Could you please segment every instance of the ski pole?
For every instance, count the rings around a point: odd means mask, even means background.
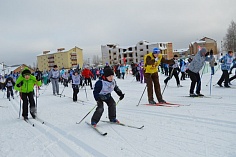
[[[88,100],[86,88],[86,85],[84,85],[85,89],[86,99]]]
[[[75,124],[79,124],[91,113],[97,105],[95,105],[84,117],[80,120],[81,121]]]
[[[65,87],[65,85],[60,95],[60,98],[62,94],[63,94]]]
[[[141,100],[145,91],[147,87],[147,85],[146,85],[141,96],[139,101],[137,105],[135,106],[139,106]]]
[[[167,83],[166,83],[161,95],[163,95],[168,83],[168,81],[172,78],[174,69],[174,67],[171,71],[171,72],[170,76],[168,76],[170,79],[168,79]]]
[[[38,86],[36,86],[36,96],[35,94],[36,98],[36,101],[35,106],[37,110],[37,100],[38,90],[37,92]]]
[[[210,85],[210,94],[211,96],[211,92],[212,82],[212,76],[211,74]]]
[[[201,81],[203,76],[203,73],[205,69],[206,62],[204,62],[204,66],[202,72],[200,79],[198,82],[196,90],[197,92],[198,88],[200,88]]]
[[[21,108],[21,104],[22,94],[21,90],[22,86],[20,89],[19,96],[20,94],[20,102],[19,115],[19,120],[20,118]]]

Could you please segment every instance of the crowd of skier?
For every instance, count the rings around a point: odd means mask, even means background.
[[[203,73],[199,74],[201,69],[205,68],[206,64],[208,61],[211,68],[211,79],[215,72],[215,68],[218,64],[217,63],[221,64],[222,75],[217,83],[221,87],[230,88],[231,83],[236,77],[236,73],[231,77],[228,76],[232,74],[232,70],[236,67],[236,60],[233,56],[233,51],[229,51],[216,62],[212,49],[208,53],[206,48],[202,47],[193,58],[183,59],[179,59],[178,55],[174,55],[172,59],[167,60],[163,57],[159,48],[154,48],[153,51],[145,55],[143,60],[138,63],[133,63],[129,66],[125,64],[119,64],[111,66],[107,63],[103,68],[90,68],[86,66],[81,69],[79,66],[76,68],[67,70],[63,68],[59,70],[57,65],[54,65],[53,68],[48,71],[41,71],[37,68],[35,72],[32,73],[29,69],[26,68],[20,73],[11,72],[10,74],[0,75],[1,87],[2,91],[6,91],[6,98],[10,100],[11,96],[14,100],[14,94],[13,89],[20,92],[19,94],[23,102],[22,111],[22,115],[24,119],[28,119],[28,102],[30,106],[30,113],[33,118],[36,118],[36,113],[35,92],[34,86],[38,86],[36,90],[39,90],[42,83],[47,87],[51,82],[52,86],[52,95],[60,95],[64,92],[59,90],[59,84],[64,85],[64,89],[70,85],[71,85],[73,93],[72,92],[73,101],[77,103],[78,99],[77,96],[79,92],[79,89],[88,86],[93,90],[94,99],[97,101],[97,107],[91,119],[91,123],[94,127],[98,123],[104,110],[103,103],[105,102],[108,106],[108,115],[111,122],[120,123],[116,118],[116,103],[112,97],[110,92],[114,91],[118,94],[121,101],[125,95],[118,86],[114,78],[116,76],[117,79],[126,79],[127,74],[132,74],[135,80],[141,83],[147,83],[144,92],[147,88],[148,104],[166,103],[162,96],[159,79],[159,73],[165,75],[164,83],[165,87],[174,75],[176,83],[176,87],[182,87],[181,82],[189,78],[191,82],[189,92],[190,97],[204,96],[201,92],[201,78]],[[155,95],[158,102],[156,102],[153,96],[153,90]],[[91,80],[96,80],[96,83],[93,85]]]

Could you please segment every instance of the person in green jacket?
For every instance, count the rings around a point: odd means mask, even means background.
[[[40,86],[41,85],[41,81],[40,80],[36,80],[36,77],[32,75],[31,76],[31,71],[27,68],[25,68],[21,73],[21,74],[16,81],[14,88],[16,90],[20,92],[20,95],[23,102],[22,111],[22,115],[25,121],[26,120],[28,119],[28,101],[30,105],[30,113],[33,119],[34,118],[35,120],[36,116],[36,112],[34,96],[34,85]]]

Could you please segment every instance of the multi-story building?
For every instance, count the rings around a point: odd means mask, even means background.
[[[144,40],[139,42],[135,45],[131,46],[120,46],[117,44],[109,44],[103,45],[101,46],[102,56],[102,60],[103,64],[108,63],[111,65],[118,64],[118,63],[122,64],[125,62],[129,64],[133,63],[131,62],[137,63],[141,61],[147,53],[152,52],[153,48],[156,47],[160,48],[161,52],[162,53],[164,58],[169,59],[173,57],[173,47],[171,42],[154,42],[150,43]]]
[[[184,48],[186,49],[176,49],[173,51],[174,55],[178,55],[179,58],[188,58],[189,56],[189,48]]]
[[[37,58],[37,67],[38,67],[40,71],[48,70],[52,68],[55,65],[57,65],[59,69],[63,68],[68,69],[75,67],[79,64],[80,67],[84,66],[83,65],[83,53],[81,48],[75,47],[67,51],[63,48],[59,48],[56,52],[44,51],[43,50],[43,54],[38,55]]]
[[[194,55],[198,52],[199,46],[202,47],[206,47],[207,51],[213,50],[214,55],[218,54],[217,49],[217,42],[214,40],[210,38],[206,37],[203,38],[197,41],[191,42],[189,46],[190,54],[188,55],[192,56],[190,55]]]

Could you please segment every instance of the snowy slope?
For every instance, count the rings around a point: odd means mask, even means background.
[[[0,157],[40,157],[38,156],[46,157],[57,156],[85,157],[90,156],[101,157],[105,156],[110,157],[157,157],[236,157],[236,100],[235,96],[236,86],[236,81],[232,82],[234,88],[228,89],[212,86],[212,94],[211,98],[197,98],[183,97],[188,95],[190,82],[188,78],[180,83],[185,87],[177,88],[174,79],[170,80],[169,84],[164,93],[164,99],[167,101],[191,106],[169,107],[146,106],[142,104],[148,103],[146,91],[138,107],[136,106],[146,85],[135,81],[133,77],[129,75],[123,80],[116,79],[120,88],[125,94],[125,98],[117,105],[117,117],[122,123],[138,126],[145,125],[145,127],[141,130],[100,122],[97,127],[109,134],[104,137],[100,135],[87,125],[84,121],[89,122],[94,110],[89,114],[81,124],[76,124],[96,105],[92,94],[92,90],[87,86],[86,90],[88,99],[87,101],[85,90],[81,89],[78,95],[80,100],[84,100],[84,102],[73,103],[70,97],[72,93],[71,87],[65,88],[64,93],[66,97],[53,96],[51,84],[47,87],[43,85],[38,100],[38,116],[46,122],[43,124],[34,120],[35,128],[28,124],[21,119],[18,119],[20,102],[19,97],[9,101],[4,97],[4,92],[0,92],[0,113],[1,117],[0,124]],[[210,74],[204,74],[202,78],[202,93],[209,96],[209,91],[210,87],[205,85],[209,82]],[[216,75],[212,77],[214,85],[221,75],[221,71],[217,71]],[[105,110],[103,114],[102,120],[107,120],[107,107],[105,104]],[[165,76],[160,74],[161,89],[164,87],[163,80]],[[119,100],[114,91],[113,96],[115,100]],[[60,93],[64,87],[60,85]]]

